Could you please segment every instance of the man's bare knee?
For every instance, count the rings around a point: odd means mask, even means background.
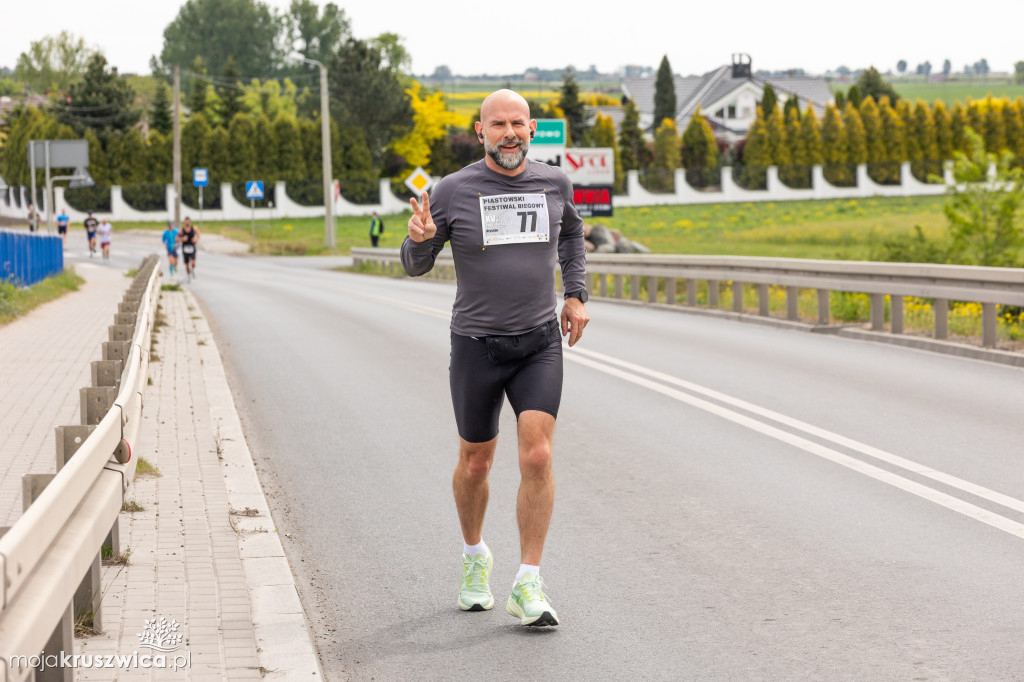
[[[486,479],[492,464],[495,450],[496,439],[482,443],[471,443],[463,440],[460,444],[459,459],[459,468],[466,477],[476,480]]]

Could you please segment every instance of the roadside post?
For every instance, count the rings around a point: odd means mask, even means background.
[[[193,185],[199,189],[199,203],[200,217],[199,221],[200,227],[200,232],[202,232],[203,220],[203,210],[204,206],[203,199],[203,188],[209,184],[209,174],[207,168],[193,168]]]
[[[248,181],[246,184],[246,197],[250,199],[251,211],[251,250],[255,254],[255,200],[264,198],[264,185],[262,181]]]

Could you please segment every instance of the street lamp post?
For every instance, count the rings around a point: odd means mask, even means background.
[[[336,238],[334,226],[333,205],[332,167],[330,137],[329,116],[329,98],[327,69],[324,64],[316,60],[303,56],[297,55],[303,62],[318,65],[320,72],[321,126],[323,170],[323,190],[325,213],[325,237],[326,247],[332,250],[336,248]]]

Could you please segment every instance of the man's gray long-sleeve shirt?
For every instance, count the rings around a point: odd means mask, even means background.
[[[429,272],[446,241],[450,241],[457,275],[457,291],[451,319],[451,331],[463,336],[512,335],[532,329],[556,317],[555,262],[560,264],[565,291],[571,292],[585,289],[585,253],[582,222],[573,203],[572,185],[561,169],[527,159],[524,172],[512,177],[492,171],[482,159],[439,181],[430,196],[431,216],[438,230],[433,238],[419,244],[406,237],[401,247],[402,264],[409,275],[416,276]],[[537,210],[546,205],[547,221]],[[541,241],[546,226],[549,241]]]

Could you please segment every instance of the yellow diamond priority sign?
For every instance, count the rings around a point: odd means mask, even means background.
[[[405,185],[409,188],[412,193],[418,196],[431,187],[434,181],[432,177],[421,167],[417,167],[405,181]]]

